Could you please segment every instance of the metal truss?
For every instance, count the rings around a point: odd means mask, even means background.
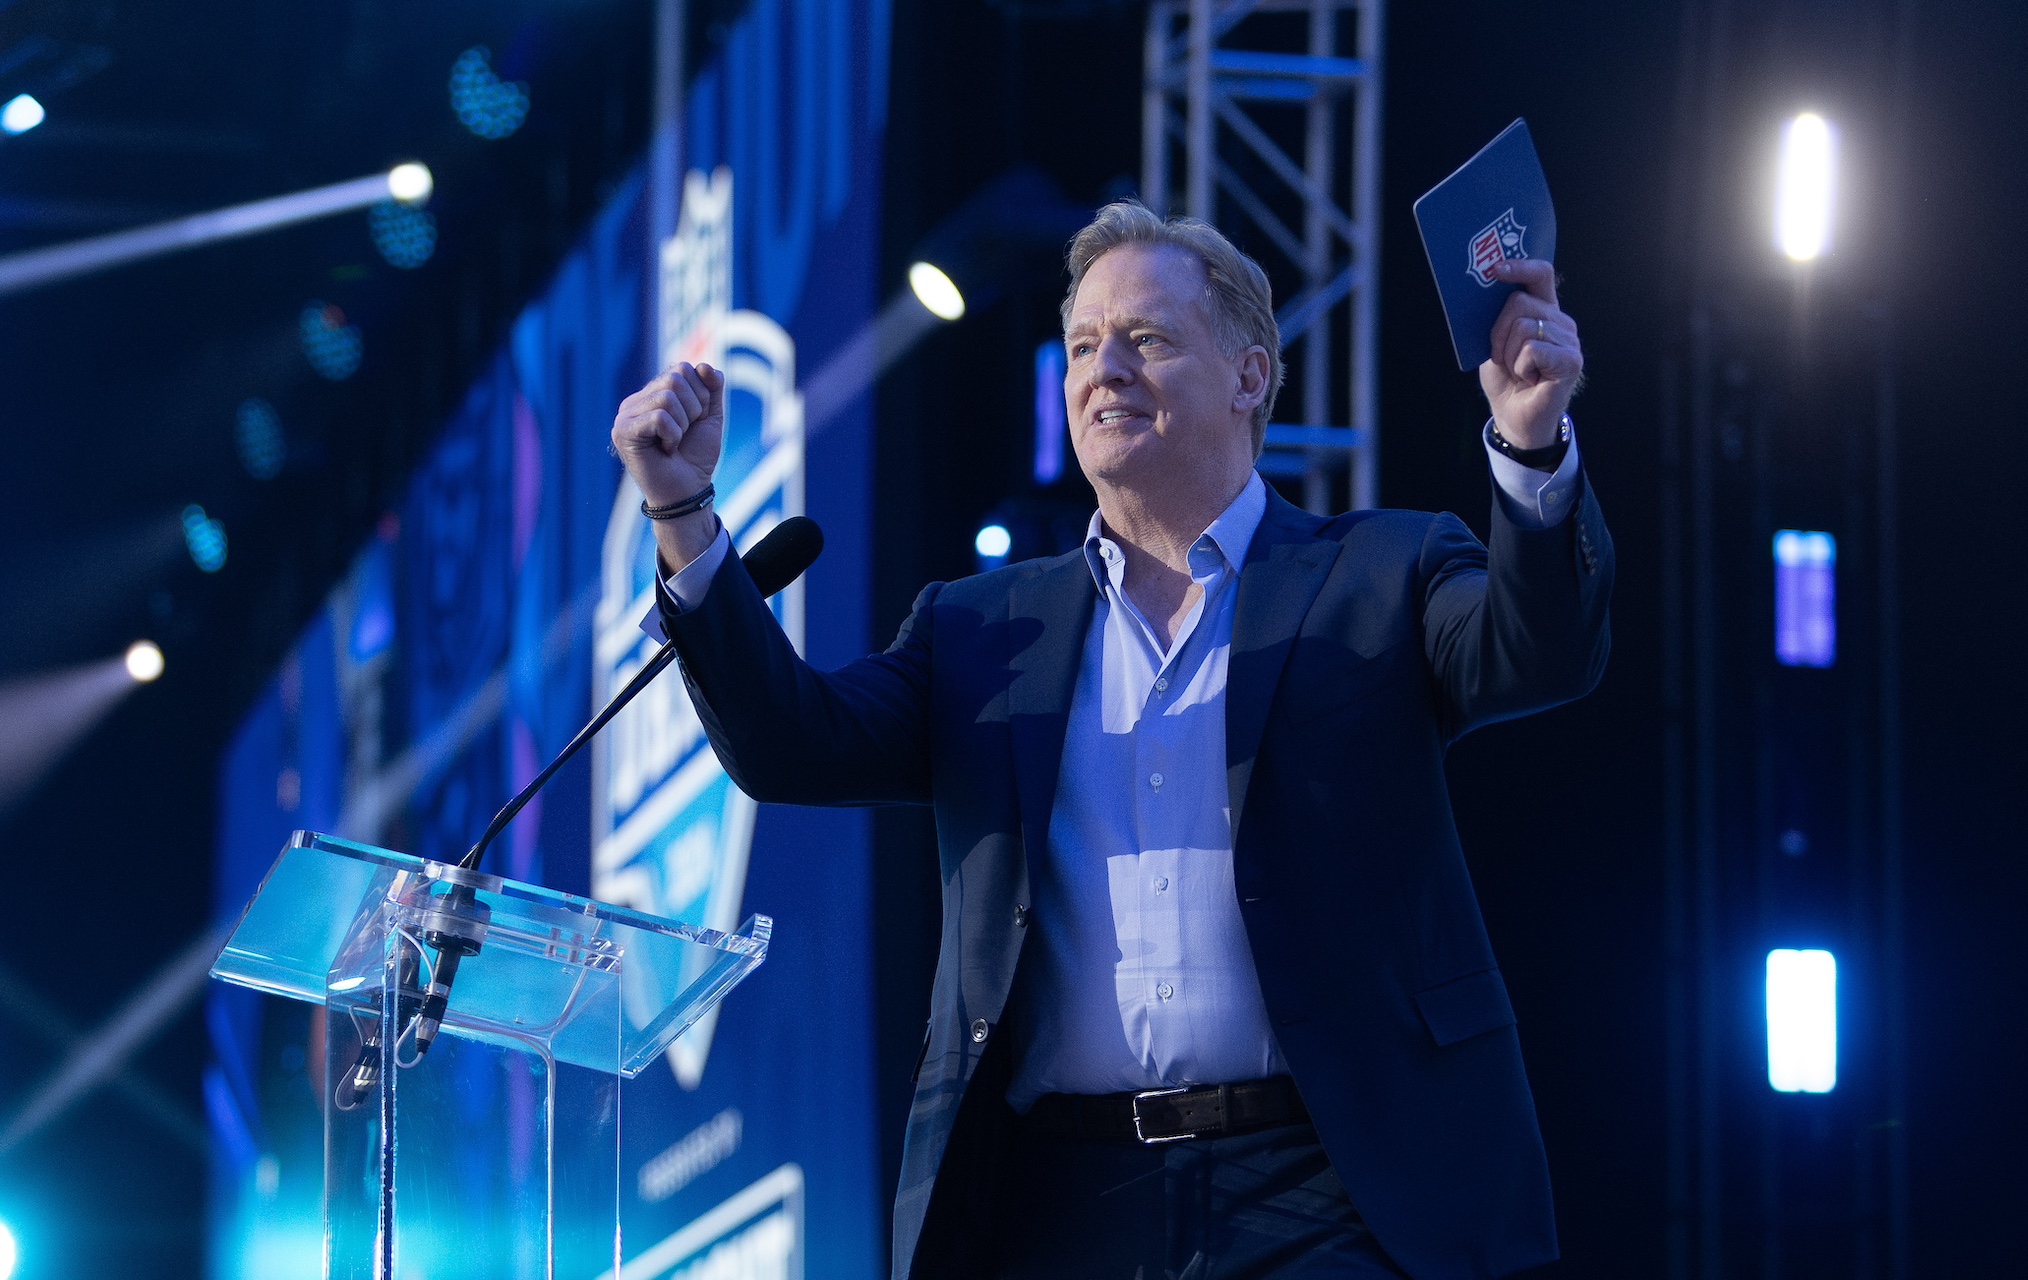
[[[1382,63],[1385,0],[1152,0],[1145,38],[1142,199],[1157,211],[1187,214],[1223,228],[1260,258],[1286,299],[1276,314],[1292,376],[1279,403],[1300,394],[1301,422],[1270,424],[1261,470],[1272,477],[1304,477],[1304,506],[1321,513],[1348,499],[1353,508],[1372,507],[1377,499],[1376,362]]]

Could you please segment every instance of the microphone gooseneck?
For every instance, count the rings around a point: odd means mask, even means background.
[[[437,957],[422,986],[424,960],[420,946],[403,952],[397,976],[397,1039],[413,1037],[414,1049],[407,1066],[426,1054],[443,1022],[451,986],[463,958],[478,953],[484,942],[486,909],[470,885],[452,885],[439,906],[428,913],[424,938]],[[553,776],[676,658],[674,641],[667,641],[615,697],[496,815],[457,866],[475,871],[489,845]],[[792,516],[780,522],[740,559],[761,596],[770,597],[794,582],[820,556],[825,541],[820,527],[806,516]],[[351,1110],[373,1089],[379,1075],[380,1021],[376,1017],[372,1030],[363,1033],[359,1059],[337,1084],[333,1102],[342,1110]]]

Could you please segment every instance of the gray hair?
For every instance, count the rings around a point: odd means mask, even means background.
[[[1065,257],[1071,280],[1060,310],[1066,331],[1080,284],[1093,263],[1109,251],[1127,245],[1141,244],[1173,247],[1189,253],[1202,264],[1207,280],[1206,298],[1214,334],[1224,354],[1233,358],[1250,345],[1264,347],[1268,360],[1267,392],[1251,418],[1254,455],[1258,460],[1284,372],[1270,286],[1263,269],[1213,226],[1195,218],[1162,218],[1135,199],[1109,203],[1071,240]]]

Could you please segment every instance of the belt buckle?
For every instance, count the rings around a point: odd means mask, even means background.
[[[1179,1141],[1189,1140],[1197,1135],[1188,1132],[1165,1136],[1149,1137],[1145,1131],[1141,1102],[1145,1099],[1171,1096],[1191,1092],[1192,1086],[1178,1086],[1140,1091],[1133,1096],[1131,1103],[1135,1135],[1138,1141],[1144,1145],[1159,1145]]]

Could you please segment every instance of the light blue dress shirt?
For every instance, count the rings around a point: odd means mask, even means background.
[[[1124,592],[1125,559],[1095,512],[1084,548],[1099,598],[1085,639],[1045,850],[1030,850],[1033,914],[1015,1027],[1017,1060],[1007,1101],[1023,1113],[1044,1093],[1102,1094],[1180,1085],[1240,1082],[1287,1071],[1268,1020],[1234,888],[1225,752],[1225,690],[1239,573],[1266,506],[1266,487],[1257,473],[1188,551],[1189,569],[1202,594],[1166,648]],[[1514,524],[1544,529],[1565,519],[1579,489],[1576,441],[1553,474],[1524,467],[1492,448],[1490,420],[1483,433],[1499,500]],[[695,607],[731,546],[722,528],[710,549],[667,582],[679,608]],[[660,619],[650,610],[642,629],[661,639]]]
[[[1174,1084],[1248,1080],[1286,1072],[1270,1029],[1235,892],[1224,745],[1225,692],[1239,571],[1266,507],[1265,486],[1257,473],[1187,552],[1191,579],[1202,592],[1167,647],[1125,592],[1125,556],[1094,514],[1084,549],[1098,592],[1069,715],[1046,851],[1030,865],[1034,921],[1016,1030],[1017,1067],[1007,1101],[1023,1113],[1044,1093],[1102,1094]]]

